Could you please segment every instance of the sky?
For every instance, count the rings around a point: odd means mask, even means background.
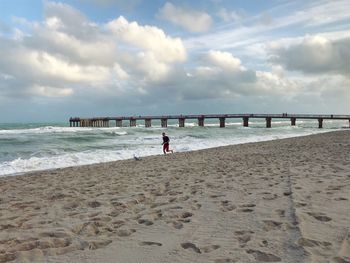
[[[350,0],[268,0],[198,0],[194,1],[132,0],[63,0],[59,1],[41,0],[0,0],[0,122],[23,122],[68,121],[69,117],[82,117],[144,115],[239,113],[301,113],[350,114]]]

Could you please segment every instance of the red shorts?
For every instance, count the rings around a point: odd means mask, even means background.
[[[163,143],[163,151],[168,152],[169,152],[169,143],[165,143],[164,145]]]

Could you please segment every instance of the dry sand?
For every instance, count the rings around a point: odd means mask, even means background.
[[[139,161],[131,160],[33,173],[22,176],[0,178],[0,262],[121,262],[210,262],[217,263],[240,262],[332,262],[339,263],[350,262],[350,130],[296,138],[216,148],[200,151],[148,157]]]

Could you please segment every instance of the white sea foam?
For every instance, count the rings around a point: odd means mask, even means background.
[[[43,127],[24,129],[6,129],[0,130],[0,135],[2,134],[6,135],[7,134],[30,134],[61,133],[74,133],[85,132],[94,131],[92,132],[101,131],[105,132],[110,131],[115,131],[116,135],[119,132],[115,130],[123,129],[120,127],[99,128],[87,127],[62,127],[47,126]],[[125,134],[124,130],[121,134]]]
[[[101,141],[92,142],[93,149],[87,150],[83,148],[79,150],[68,150],[68,148],[49,148],[49,153],[39,150],[33,150],[32,154],[0,163],[0,176],[22,173],[26,172],[90,164],[133,158],[134,155],[143,157],[153,155],[162,154],[161,138],[157,129],[136,128],[122,129],[114,128],[101,129],[104,133],[109,132],[117,134],[119,136],[110,137],[107,142]],[[202,129],[197,128],[197,130],[192,132],[192,126],[188,129],[180,129],[174,128],[170,130],[171,134],[171,148],[178,152],[190,151],[221,146],[278,139],[301,136],[309,134],[322,132],[327,130],[309,129],[296,129],[290,126],[279,130],[256,129],[244,128],[240,127],[235,128],[219,129],[212,128]],[[90,128],[70,128],[60,127],[55,130],[83,131],[86,132]],[[98,128],[92,130],[99,133]]]

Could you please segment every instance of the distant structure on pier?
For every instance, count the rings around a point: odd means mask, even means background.
[[[161,120],[161,127],[167,127],[168,119],[177,119],[180,127],[185,127],[185,121],[188,119],[198,119],[198,126],[205,126],[205,119],[219,119],[219,127],[225,127],[225,123],[226,119],[234,119],[241,118],[244,127],[249,127],[249,119],[253,118],[264,119],[266,120],[266,128],[271,128],[272,124],[272,119],[290,119],[292,126],[296,126],[296,119],[313,119],[318,121],[318,127],[323,128],[323,121],[328,119],[335,120],[348,120],[350,125],[350,115],[325,115],[303,114],[291,114],[283,113],[281,114],[216,114],[194,115],[179,115],[145,116],[114,117],[85,118],[73,117],[69,119],[70,125],[72,127],[110,127],[110,122],[115,120],[115,127],[123,127],[123,121],[128,121],[131,128],[132,127],[136,126],[136,122],[143,120],[145,124],[145,127],[151,127],[152,120]]]

